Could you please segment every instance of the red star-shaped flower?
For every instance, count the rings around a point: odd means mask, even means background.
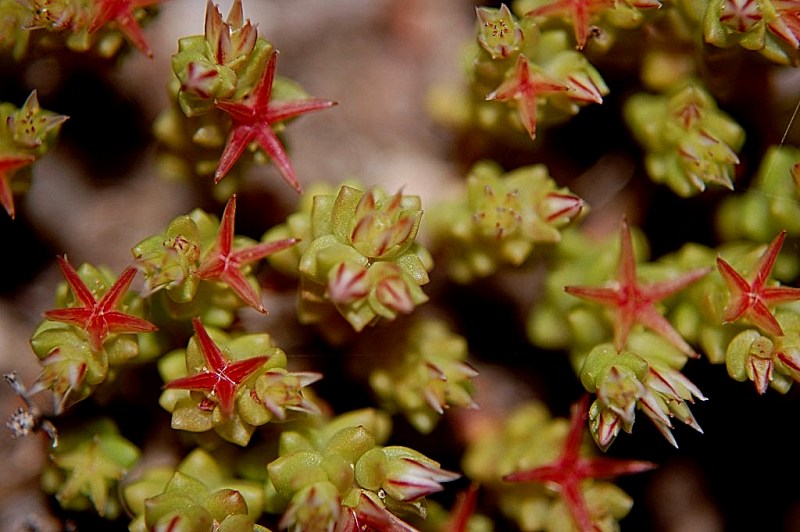
[[[255,309],[263,313],[267,312],[260,300],[259,296],[249,283],[240,269],[244,266],[297,243],[298,239],[290,238],[277,241],[257,244],[239,249],[233,251],[234,231],[234,222],[236,207],[236,195],[232,195],[225,208],[218,232],[216,244],[205,257],[195,274],[199,279],[209,280],[213,279],[226,284],[239,295],[242,300]]]
[[[205,392],[209,396],[215,398],[220,406],[222,414],[226,417],[232,417],[234,409],[234,401],[240,385],[262,367],[269,358],[268,356],[259,356],[233,362],[228,360],[217,345],[212,340],[203,326],[199,318],[193,318],[193,325],[197,341],[206,361],[201,371],[195,374],[173,380],[164,386],[168,389],[179,389]],[[211,402],[208,396],[205,401]]]
[[[153,56],[152,51],[143,34],[135,15],[135,10],[159,3],[162,0],[95,0],[96,9],[94,14],[94,18],[89,28],[90,33],[95,32],[107,23],[113,21],[130,42],[136,46],[140,51],[149,57]]]
[[[671,325],[667,319],[656,310],[655,304],[681,290],[704,276],[711,271],[711,267],[692,270],[677,278],[648,284],[640,284],[637,279],[635,258],[633,252],[630,230],[627,220],[623,219],[621,233],[621,252],[619,266],[618,279],[608,286],[598,287],[566,286],[565,292],[615,309],[614,336],[615,347],[619,351],[624,347],[631,329],[637,322],[655,331],[687,355],[693,357],[699,356]]]
[[[9,154],[7,155],[0,155],[0,202],[3,206],[11,218],[15,219],[15,209],[11,182],[14,172],[34,162],[36,157],[32,155],[21,155]]]
[[[529,470],[516,472],[502,478],[509,482],[541,482],[553,487],[559,492],[568,507],[579,530],[586,532],[592,532],[594,528],[587,504],[581,492],[581,484],[588,479],[601,479],[642,472],[655,468],[656,464],[644,461],[617,460],[604,457],[587,457],[579,455],[584,428],[588,413],[589,397],[587,393],[582,399],[574,404],[571,409],[570,429],[566,437],[561,455],[552,463]]]
[[[717,258],[717,267],[726,284],[731,292],[731,299],[724,311],[724,322],[729,323],[742,318],[747,319],[767,333],[776,336],[784,335],[782,329],[772,313],[768,307],[774,305],[800,299],[800,288],[780,286],[766,286],[772,269],[784,242],[786,234],[785,229],[774,238],[758,261],[750,283],[741,275],[726,261],[720,257]]]
[[[73,293],[82,306],[50,310],[43,313],[46,319],[74,325],[88,332],[90,346],[95,353],[102,349],[102,345],[109,334],[120,333],[139,333],[154,332],[158,328],[144,319],[127,314],[115,309],[125,294],[137,271],[135,267],[130,266],[126,268],[117,280],[106,292],[98,302],[94,296],[65,257],[58,256],[58,261],[65,278]]]
[[[536,137],[536,113],[538,100],[541,96],[569,91],[569,87],[564,84],[549,78],[540,73],[531,71],[529,61],[523,54],[519,54],[515,66],[513,75],[485,97],[489,100],[507,101],[516,100],[518,104],[518,113],[521,121],[532,139]]]
[[[271,125],[310,112],[334,106],[336,102],[329,100],[314,98],[298,100],[270,102],[276,69],[277,51],[272,51],[261,78],[254,90],[240,101],[217,101],[216,106],[229,114],[234,122],[213,180],[218,183],[227,173],[250,143],[255,141],[270,157],[276,165],[286,181],[298,192],[302,192],[302,188],[284,148]]]

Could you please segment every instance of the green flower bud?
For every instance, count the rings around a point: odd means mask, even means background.
[[[388,459],[386,454],[382,448],[375,447],[362,454],[355,463],[355,480],[359,485],[365,489],[376,492],[380,489],[385,480],[387,475]]]
[[[698,83],[688,83],[673,89],[664,95],[636,94],[627,100],[624,110],[625,119],[639,142],[647,152],[645,161],[648,173],[655,182],[666,184],[678,195],[687,197],[703,191],[709,183],[733,189],[734,166],[740,162],[736,153],[744,143],[744,130],[727,115],[718,109],[712,97]]]
[[[287,499],[291,499],[296,492],[318,482],[328,480],[327,474],[321,465],[323,457],[321,453],[314,451],[297,451],[278,458],[268,464],[268,471],[272,483],[278,493]]]
[[[413,426],[423,433],[432,431],[448,407],[455,406],[474,408],[472,379],[477,376],[477,372],[466,360],[468,354],[466,342],[462,337],[450,332],[444,322],[436,320],[415,321],[407,335],[407,340],[399,344],[397,349],[375,361],[376,365],[369,375],[370,385],[383,402],[385,408],[402,412]]]
[[[328,319],[323,304],[327,300],[357,332],[382,317],[391,320],[401,313],[409,313],[418,305],[428,300],[420,286],[429,282],[428,273],[432,266],[431,257],[426,250],[414,242],[422,215],[419,198],[398,193],[390,197],[377,187],[366,192],[348,185],[342,185],[336,196],[315,196],[311,216],[311,234],[314,239],[304,251],[298,266],[301,277],[301,297],[298,311],[301,321],[308,323],[320,323]]]
[[[564,188],[558,188],[543,165],[528,166],[506,173],[493,161],[481,161],[473,166],[467,179],[467,198],[462,202],[450,202],[443,210],[434,211],[431,230],[437,246],[442,248],[449,274],[457,281],[463,283],[492,274],[503,265],[520,266],[530,255],[535,245],[558,243],[561,239],[560,229],[577,220],[586,209],[584,201]]]

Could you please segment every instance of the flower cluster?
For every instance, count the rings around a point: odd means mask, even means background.
[[[303,388],[321,378],[321,374],[309,372],[290,372],[286,370],[287,358],[282,350],[274,346],[268,334],[251,334],[230,338],[220,331],[209,332],[196,317],[193,321],[195,333],[185,351],[174,351],[159,359],[159,370],[166,384],[159,403],[172,414],[172,428],[197,433],[213,430],[224,439],[245,447],[257,427],[272,421],[285,421],[292,412],[319,414],[319,408],[303,394]]]
[[[782,66],[800,63],[800,11],[795,0],[522,0],[475,9],[475,35],[466,52],[464,86],[431,92],[432,117],[457,132],[460,190],[423,212],[422,197],[350,180],[316,182],[304,189],[283,142],[288,123],[304,114],[333,107],[337,102],[311,97],[294,82],[278,75],[279,50],[244,15],[243,0],[232,0],[227,18],[208,0],[202,33],[180,39],[168,73],[170,102],[152,126],[162,176],[190,178],[204,187],[203,199],[224,209],[219,217],[198,207],[132,246],[132,261],[120,271],[56,258],[64,279],[29,342],[42,370],[30,388],[13,372],[5,379],[25,403],[6,423],[13,436],[48,435],[53,448],[41,482],[70,519],[84,511],[115,522],[130,516],[130,531],[177,530],[254,531],[280,530],[337,531],[491,530],[495,516],[526,530],[617,530],[634,501],[608,479],[651,470],[653,462],[604,457],[622,432],[632,434],[637,417],[649,419],[666,442],[677,448],[676,426],[703,432],[693,410],[713,392],[687,378],[690,363],[723,365],[733,381],[752,383],[756,394],[787,393],[800,376],[800,245],[800,150],[772,123],[781,106],[755,101],[750,83],[722,88],[744,71],[758,82],[781,80]],[[0,64],[22,69],[21,59],[84,51],[109,60],[128,42],[148,57],[153,55],[141,29],[161,0],[0,0]],[[21,108],[0,103],[0,202],[13,220],[15,196],[28,186],[32,164],[53,147],[67,117],[41,109],[35,89]],[[490,357],[516,356],[526,339],[508,334],[514,320],[481,301],[460,305],[461,296],[490,298],[507,310],[532,297],[525,333],[537,356],[548,349],[566,357],[582,395],[572,406],[570,420],[553,418],[542,402],[521,402],[518,390],[537,394],[564,383],[549,382],[541,360],[515,360],[515,366],[536,379],[494,386]],[[279,224],[236,234],[237,201],[252,190],[239,185],[252,163],[267,164],[298,194],[296,211]],[[649,245],[653,223],[671,233],[684,213],[649,208],[674,196],[682,201],[703,199],[704,214],[718,225],[711,244]],[[268,333],[266,296],[276,286],[296,290]],[[765,117],[745,144],[745,130],[733,120],[744,101]],[[463,476],[466,488],[448,511],[434,495]],[[105,414],[134,411],[133,427],[117,425]],[[152,465],[153,449],[175,454],[167,465]],[[46,390],[53,398],[52,409],[41,408],[32,397]],[[444,448],[438,453],[411,448],[432,438]],[[140,430],[160,415],[172,430]],[[408,429],[391,442],[393,415]],[[618,216],[609,209],[619,204],[636,211]],[[291,359],[278,343],[301,352]],[[476,412],[486,396],[490,414]],[[501,286],[509,293],[478,293]],[[608,236],[609,219],[620,231]]]
[[[644,283],[639,280],[631,231],[623,219],[616,280],[601,286],[582,286],[569,284],[563,289],[567,294],[599,304],[611,311],[612,330],[600,323],[605,319],[585,307],[556,303],[554,308],[545,307],[532,313],[529,324],[531,339],[544,345],[571,345],[574,366],[586,390],[598,396],[591,409],[591,425],[592,433],[601,449],[607,449],[622,429],[631,432],[637,409],[642,409],[654,422],[666,439],[675,445],[670,418],[674,417],[699,430],[698,426],[687,405],[696,398],[704,399],[702,393],[680,373],[688,358],[699,357],[694,349],[657,307],[664,300],[684,290],[710,273],[711,266],[696,266],[688,271],[665,265],[649,274],[660,280]],[[559,336],[545,329],[557,307],[567,311],[567,323]],[[590,249],[581,251],[595,266],[592,275],[603,276],[600,266],[609,263]],[[602,337],[605,330],[613,336],[613,343]],[[565,296],[552,294],[556,301]],[[556,282],[560,283],[565,278],[559,277]]]
[[[470,85],[468,93],[443,88],[432,97],[431,111],[440,121],[462,130],[477,128],[499,137],[519,140],[519,132],[532,139],[536,138],[538,126],[559,124],[578,113],[581,107],[591,104],[601,104],[608,90],[603,78],[580,51],[575,50],[566,31],[559,29],[544,29],[535,22],[536,17],[524,15],[517,16],[504,4],[499,8],[477,7],[477,42],[469,49],[468,70]]]
[[[796,338],[800,316],[794,302],[800,299],[800,288],[782,285],[776,278],[795,277],[800,265],[796,252],[781,253],[787,232],[782,231],[766,245],[758,245],[746,242],[733,243],[718,250],[716,255],[717,273],[704,279],[691,289],[675,309],[676,322],[689,338],[699,344],[710,362],[716,364],[725,364],[730,377],[738,381],[752,381],[758,393],[763,394],[770,387],[785,394],[798,379],[798,356],[796,348]],[[714,258],[714,251],[700,246],[694,246],[672,259],[685,265]]]
[[[278,135],[285,128],[285,122],[300,115],[332,106],[336,102],[309,97],[298,85],[288,80],[276,78],[278,52],[269,41],[258,35],[256,27],[243,19],[242,0],[235,0],[225,21],[218,7],[209,2],[206,12],[205,34],[182,38],[179,42],[179,50],[173,57],[172,66],[176,79],[170,88],[174,106],[159,117],[154,127],[156,136],[163,146],[162,167],[166,172],[186,178],[212,176],[215,184],[220,182],[247,153],[247,160],[254,160],[251,144],[264,150],[255,155],[255,160],[264,162],[264,154],[275,164],[284,179],[299,193],[302,188]],[[234,192],[237,186],[235,177],[224,187],[215,187],[213,194],[222,199]]]
[[[159,299],[168,315],[180,319],[204,313],[206,318],[221,326],[228,326],[233,318],[233,312],[244,303],[261,313],[266,313],[252,269],[257,261],[295,244],[297,239],[290,238],[259,243],[235,233],[236,194],[228,200],[221,221],[199,209],[173,220],[164,233],[146,238],[131,249],[137,267],[144,272],[146,294],[164,291],[166,296]]]
[[[428,299],[420,287],[429,282],[428,272],[433,265],[430,253],[415,241],[422,217],[421,201],[419,197],[398,192],[390,196],[379,187],[363,190],[354,185],[342,184],[336,194],[319,194],[314,196],[309,208],[307,203],[283,225],[267,233],[264,237],[289,236],[303,239],[302,255],[289,257],[285,254],[277,259],[281,270],[299,272],[300,279],[299,318],[302,323],[316,324],[335,331],[339,324],[331,319],[339,315],[347,321],[353,330],[358,331],[382,318],[392,320],[400,314],[407,314]]]
[[[597,396],[589,411],[591,433],[600,449],[607,450],[614,441],[621,430],[631,433],[637,410],[641,410],[654,424],[659,431],[672,445],[678,447],[672,432],[672,419],[676,419],[700,432],[703,432],[688,406],[696,399],[706,399],[699,389],[680,372],[687,360],[685,355],[661,339],[649,333],[641,332],[630,336],[629,348],[619,352],[610,344],[599,344],[587,355],[580,375],[584,388]]]
[[[585,201],[564,187],[558,187],[544,165],[527,166],[505,173],[498,164],[490,161],[480,161],[471,168],[466,180],[466,198],[438,205],[433,209],[428,231],[434,241],[432,247],[441,253],[444,264],[452,278],[457,282],[464,283],[493,274],[503,265],[520,267],[530,256],[536,244],[555,244],[561,240],[560,230],[578,220],[587,211]]]
[[[416,429],[423,433],[431,433],[447,409],[452,406],[478,408],[473,399],[474,390],[473,379],[479,374],[466,360],[468,353],[466,339],[451,332],[445,322],[435,319],[415,320],[408,330],[402,330],[404,340],[395,342],[387,338],[386,345],[399,347],[386,356],[376,357],[369,375],[370,385],[380,400],[383,408],[389,412],[400,411]]]
[[[51,462],[42,475],[42,482],[44,490],[54,495],[64,509],[83,510],[93,507],[99,515],[112,520],[119,516],[124,510],[117,494],[119,483],[139,459],[141,454],[138,448],[120,434],[116,425],[110,419],[104,418],[89,422],[64,432],[57,447],[51,457]]]
[[[615,485],[601,479],[645,471],[654,467],[652,463],[636,461],[619,461],[595,455],[584,442],[586,403],[585,399],[573,405],[571,420],[552,418],[544,405],[538,402],[530,402],[519,405],[504,419],[499,421],[471,444],[463,458],[463,468],[472,479],[497,496],[500,510],[523,530],[612,530],[618,527],[618,521],[628,513],[632,504],[630,497]]]
[[[282,434],[280,456],[268,464],[269,482],[267,493],[272,500],[267,503],[283,510],[279,528],[297,530],[356,530],[365,529],[388,530],[413,530],[401,519],[403,515],[424,517],[426,512],[425,497],[443,489],[442,483],[460,478],[459,474],[441,469],[439,463],[407,447],[382,445],[389,435],[390,427],[389,418],[374,409],[347,412],[319,426],[299,431],[287,431]]]
[[[135,267],[128,267],[116,280],[111,272],[104,268],[96,268],[87,263],[76,270],[64,257],[58,257],[59,263],[67,282],[59,288],[57,303],[63,307],[44,312],[45,319],[37,328],[30,341],[32,349],[41,360],[43,367],[31,393],[46,389],[53,391],[56,413],[61,412],[64,407],[88,397],[96,387],[112,376],[111,369],[136,361],[143,361],[158,355],[156,347],[147,343],[144,336],[157,330],[156,326],[143,318],[145,300],[128,289],[136,273]]]
[[[645,162],[649,176],[656,182],[666,184],[676,193],[685,197],[704,191],[708,183],[733,189],[734,168],[740,162],[737,153],[744,143],[744,130],[728,116],[717,107],[712,97],[701,87],[692,82],[672,89],[666,93],[657,95],[641,93],[631,96],[625,103],[625,116],[631,130],[646,151]]]

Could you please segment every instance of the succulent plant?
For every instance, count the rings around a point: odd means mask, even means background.
[[[158,0],[0,0],[0,361],[19,367],[4,371],[11,395],[7,489],[0,495],[0,530],[91,529],[132,531],[614,531],[623,529],[785,529],[795,497],[783,485],[800,471],[791,460],[763,461],[765,448],[777,457],[791,456],[794,383],[800,382],[800,152],[795,68],[800,64],[800,8],[797,0],[514,0],[465,7],[454,3],[321,3],[310,11],[292,3],[258,2],[270,23],[245,18],[244,1],[185,3],[200,27],[164,51],[179,3]],[[461,79],[446,78],[444,50],[465,30],[462,50],[447,49]],[[312,97],[295,78],[337,100]],[[20,346],[31,349],[33,368],[19,357]]]

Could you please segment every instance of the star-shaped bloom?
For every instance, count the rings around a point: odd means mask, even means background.
[[[234,222],[236,207],[236,197],[234,193],[229,200],[224,211],[220,225],[215,245],[206,256],[195,273],[198,278],[208,280],[213,279],[228,285],[242,300],[255,309],[263,313],[267,312],[260,300],[259,296],[250,284],[241,270],[242,267],[295,244],[298,240],[294,238],[290,238],[277,241],[257,244],[234,250],[233,246],[234,238]]]
[[[157,327],[144,319],[124,313],[115,309],[123,298],[137,271],[132,265],[126,268],[117,280],[98,301],[66,258],[58,256],[58,262],[66,280],[77,300],[83,306],[50,310],[43,313],[46,319],[78,326],[87,332],[91,348],[95,352],[101,351],[104,342],[110,333],[144,333],[157,331]]]
[[[775,262],[784,242],[786,234],[785,229],[771,241],[757,263],[749,281],[735,270],[729,263],[720,257],[717,258],[717,267],[731,293],[731,299],[725,309],[723,318],[725,323],[733,322],[744,317],[770,335],[779,336],[783,334],[783,330],[768,307],[800,299],[800,288],[781,286],[767,286],[767,282]]]
[[[630,331],[634,324],[639,323],[653,330],[690,357],[698,356],[691,347],[672,326],[666,318],[657,311],[655,304],[672,295],[698,280],[711,271],[711,267],[692,270],[676,278],[647,284],[640,284],[637,278],[636,266],[629,225],[623,218],[621,234],[621,251],[617,281],[606,286],[600,287],[566,286],[565,291],[569,294],[601,304],[615,309],[616,315],[614,323],[614,342],[617,350],[621,351],[625,345]]]
[[[500,8],[477,7],[476,12],[478,20],[478,40],[481,46],[490,54],[493,59],[506,58],[519,49],[524,39],[524,34],[509,8],[505,4],[501,4]]]
[[[34,162],[36,156],[24,154],[26,155],[7,154],[9,155],[0,155],[0,202],[12,219],[15,219],[15,209],[11,182],[14,172]]]
[[[285,180],[297,191],[301,194],[302,188],[284,148],[273,128],[274,124],[310,112],[334,106],[336,102],[330,100],[315,98],[296,100],[270,102],[276,69],[277,51],[272,51],[262,76],[254,90],[239,101],[219,100],[215,105],[230,115],[233,121],[231,131],[214,177],[214,182],[218,183],[228,172],[251,142],[256,142],[267,153],[278,168]]]
[[[179,389],[206,392],[208,401],[212,398],[217,401],[224,417],[231,418],[234,412],[234,401],[240,385],[262,367],[268,360],[269,356],[261,356],[235,361],[228,360],[219,347],[215,344],[202,324],[199,318],[193,318],[193,324],[195,335],[206,362],[200,372],[171,381],[165,385],[165,389]]]
[[[485,100],[511,101],[517,101],[519,118],[532,139],[536,137],[536,112],[539,98],[546,95],[570,91],[569,87],[538,72],[532,71],[528,59],[522,54],[518,54],[513,75],[505,81],[487,96]]]
[[[146,40],[136,18],[135,10],[157,4],[162,0],[95,0],[96,9],[93,20],[89,28],[90,33],[96,31],[106,24],[113,21],[129,41],[133,44],[143,53],[149,57],[153,57],[153,52]]]
[[[566,437],[563,449],[559,457],[552,463],[524,471],[516,472],[502,477],[507,482],[541,482],[556,489],[568,507],[579,530],[585,532],[594,530],[591,516],[585,500],[581,492],[581,485],[586,480],[611,478],[622,475],[643,472],[655,468],[656,464],[644,461],[620,460],[603,457],[587,457],[580,454],[583,433],[588,411],[589,395],[585,394],[582,399],[574,404],[571,409],[570,429]]]
[[[7,116],[5,124],[14,146],[22,150],[26,150],[25,155],[41,156],[54,143],[55,137],[61,126],[69,117],[43,109],[39,104],[37,91],[33,89],[21,107]],[[22,151],[16,154],[21,155]]]

